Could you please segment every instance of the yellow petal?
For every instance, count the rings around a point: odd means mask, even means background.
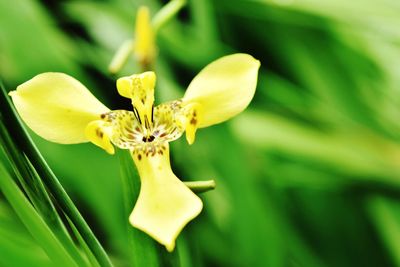
[[[201,105],[203,109],[203,118],[199,123],[199,127],[205,127],[222,122],[236,115],[241,112],[247,107],[254,95],[257,83],[258,70],[260,66],[260,62],[249,55],[245,54],[235,54],[223,57],[211,63],[202,70],[193,80],[190,84],[183,98],[183,103],[197,103]]]
[[[154,94],[154,89],[156,81],[156,77],[155,72],[149,71],[141,74],[136,74],[120,78],[117,81],[117,88],[120,95],[124,97],[131,98],[134,111],[137,116],[140,123],[147,128],[151,128],[153,118]]]
[[[175,240],[185,225],[199,214],[202,209],[202,201],[175,176],[171,169],[169,158],[169,151],[168,144],[164,143],[163,148],[159,147],[148,148],[147,151],[136,151],[132,153],[133,158],[137,167],[141,180],[141,187],[139,197],[131,214],[129,220],[133,226],[145,232],[167,248],[168,251],[172,251],[175,246]]]
[[[36,133],[47,140],[59,143],[67,144],[84,142],[88,141],[85,135],[85,129],[88,123],[94,120],[99,119],[101,114],[110,110],[105,106],[92,95],[84,85],[72,77],[62,73],[42,73],[17,87],[18,89],[9,93],[19,114],[26,124]]]
[[[136,20],[135,36],[136,40],[135,50],[135,54],[139,61],[144,64],[147,64],[152,62],[155,56],[155,51],[154,32],[152,27],[150,18],[149,9],[145,6],[141,6],[138,10]]]
[[[180,114],[174,119],[176,119],[176,123],[178,127],[185,129],[187,142],[191,145],[194,141],[195,139],[195,135],[200,122],[202,121],[203,115],[203,110],[201,105],[197,103],[193,102],[193,103],[186,104],[182,109]]]
[[[106,152],[110,154],[114,154],[115,152],[113,145],[111,143],[110,138],[112,129],[111,128],[106,126],[106,122],[101,120],[95,120],[97,121],[93,121],[88,124],[85,130],[85,134],[88,140],[94,144],[105,150]]]

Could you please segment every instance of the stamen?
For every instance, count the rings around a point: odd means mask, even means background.
[[[139,122],[141,124],[142,124],[139,114],[136,108],[134,107],[133,106],[133,111],[136,118]]]
[[[141,74],[124,77],[117,80],[117,88],[119,93],[124,97],[131,98],[133,107],[134,114],[136,118],[142,126],[146,128],[148,132],[152,131],[154,119],[153,116],[154,102],[154,98],[155,74],[152,72],[146,72]]]
[[[151,118],[151,122],[154,123],[154,103],[152,107]]]

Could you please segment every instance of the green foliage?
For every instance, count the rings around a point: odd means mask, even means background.
[[[216,190],[202,194],[205,206],[201,216],[189,224],[178,239],[177,251],[170,255],[145,235],[129,227],[127,215],[134,204],[138,187],[130,183],[126,176],[136,176],[133,165],[129,166],[129,157],[122,152],[113,158],[93,145],[64,146],[47,142],[31,133],[34,142],[77,207],[85,220],[101,243],[115,266],[180,266],[184,267],[219,266],[305,266],[400,266],[400,210],[399,206],[400,186],[400,70],[398,62],[400,55],[400,5],[395,1],[276,0],[234,1],[189,0],[180,15],[161,28],[157,36],[158,54],[156,65],[158,99],[168,100],[180,97],[190,81],[203,66],[222,55],[237,52],[249,53],[262,62],[255,99],[243,114],[229,122],[199,131],[194,145],[189,147],[182,139],[171,144],[173,169],[184,181],[216,179]],[[130,108],[130,103],[117,95],[114,78],[107,75],[107,66],[117,48],[124,40],[132,37],[135,11],[145,1],[48,1],[16,0],[11,4],[0,0],[0,75],[8,91],[37,74],[46,71],[61,71],[77,78],[111,108]],[[88,265],[96,265],[101,247],[91,242],[74,220],[75,213],[68,213],[49,184],[37,183],[43,178],[35,159],[18,152],[18,136],[11,135],[10,147],[0,161],[0,266],[53,266],[59,260],[67,267],[83,261]],[[122,71],[121,75],[141,72],[133,57]],[[9,111],[2,103],[1,109],[2,133],[10,133],[12,127],[4,123]],[[164,4],[156,1],[146,1],[153,14]]]

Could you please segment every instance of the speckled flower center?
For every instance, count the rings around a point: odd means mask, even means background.
[[[123,110],[115,110],[104,114],[100,117],[111,127],[111,134],[110,139],[113,144],[122,149],[139,150],[152,150],[162,146],[165,143],[178,139],[184,131],[184,129],[177,121],[182,114],[181,101],[174,101],[159,105],[153,109],[152,122],[150,125],[148,123],[144,124],[140,123],[140,117],[135,112]]]

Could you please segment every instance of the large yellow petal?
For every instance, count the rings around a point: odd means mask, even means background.
[[[135,151],[132,155],[139,172],[141,180],[141,187],[139,197],[129,219],[130,223],[135,227],[145,232],[167,248],[168,251],[172,251],[175,246],[175,240],[185,225],[199,214],[202,209],[202,201],[182,182],[175,176],[170,167],[168,142],[161,147],[155,147],[140,151]]]
[[[36,133],[47,140],[59,143],[67,144],[84,142],[88,141],[85,135],[85,129],[89,122],[99,119],[101,114],[109,111],[109,109],[93,96],[87,88],[78,81],[72,77],[62,73],[54,73],[50,72],[40,74],[17,87],[15,91],[9,93],[19,114],[27,125]]]
[[[260,62],[249,55],[245,54],[234,54],[220,58],[206,66],[193,80],[190,84],[183,98],[183,103],[197,103],[201,105],[203,112],[201,121],[199,121],[198,127],[205,127],[222,122],[236,115],[241,112],[247,107],[254,95],[257,83],[258,71],[260,66]]]

